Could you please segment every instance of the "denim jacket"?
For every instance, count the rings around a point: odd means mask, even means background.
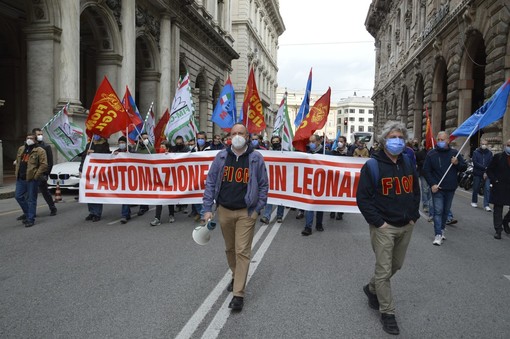
[[[247,192],[244,198],[247,206],[249,216],[255,211],[259,214],[267,203],[268,187],[268,176],[263,157],[260,153],[255,151],[248,145],[249,159],[249,177],[248,181]],[[213,203],[217,200],[219,194],[223,178],[224,167],[230,148],[221,150],[216,156],[209,169],[207,177],[203,200],[203,208],[204,212],[212,212]]]

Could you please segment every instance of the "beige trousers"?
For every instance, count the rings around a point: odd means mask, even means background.
[[[251,249],[255,226],[258,215],[255,211],[250,217],[246,209],[232,210],[219,206],[218,209],[218,220],[220,224],[225,243],[225,250],[228,264],[232,272],[232,278],[234,279],[233,292],[233,296],[244,297],[245,288],[251,257]]]
[[[402,267],[407,249],[408,245],[410,241],[414,225],[409,224],[402,227],[395,227],[390,225],[388,228],[381,229],[374,226],[370,225],[371,244],[376,258],[376,262],[374,275],[371,279],[369,285],[369,290],[377,295],[380,307],[380,313],[395,314],[395,308],[392,296],[390,278]]]

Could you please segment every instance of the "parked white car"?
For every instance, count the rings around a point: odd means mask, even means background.
[[[55,188],[57,184],[57,181],[61,181],[59,183],[61,189],[78,190],[79,188],[79,183],[80,179],[79,174],[79,168],[81,160],[81,156],[76,156],[70,160],[72,161],[57,164],[53,165],[51,172],[47,181],[49,188]]]

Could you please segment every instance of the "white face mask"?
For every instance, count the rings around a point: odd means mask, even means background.
[[[246,144],[246,139],[243,137],[239,135],[235,135],[232,139],[232,147],[236,148],[234,149],[239,149],[243,148]]]
[[[126,149],[126,144],[124,143],[120,143],[119,145],[119,149],[123,150]]]
[[[35,144],[34,140],[30,139],[26,139],[26,144],[29,146],[31,146]]]
[[[37,141],[41,142],[42,140],[43,142],[43,135],[37,135]]]
[[[343,142],[338,142],[337,146],[338,144],[338,148],[343,148],[344,144]]]
[[[483,150],[487,149],[487,145],[483,144],[481,145],[481,149],[485,149]]]
[[[144,139],[143,142],[143,144],[147,146],[149,144],[149,140],[148,139]]]

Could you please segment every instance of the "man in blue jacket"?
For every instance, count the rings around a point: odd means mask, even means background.
[[[252,146],[248,142],[248,132],[244,125],[237,123],[231,128],[232,146],[220,151],[216,156],[208,172],[203,200],[204,219],[207,221],[213,217],[212,210],[214,202],[216,203],[218,214],[218,220],[220,224],[225,242],[227,261],[232,273],[232,280],[226,290],[233,292],[233,297],[228,307],[235,311],[241,311],[244,304],[245,287],[251,256],[251,247],[257,218],[266,204],[268,191],[268,176],[263,157],[260,153],[253,150]]]
[[[382,150],[377,151],[361,170],[358,188],[356,195],[357,204],[363,216],[369,225],[372,248],[376,258],[375,271],[369,283],[363,287],[363,292],[367,295],[369,306],[374,309],[379,310],[384,332],[395,335],[400,333],[395,317],[395,308],[392,296],[390,278],[402,267],[415,223],[419,216],[420,192],[418,177],[416,170],[412,163],[403,152],[406,146],[407,130],[404,124],[389,120],[384,126],[379,140]]]
[[[475,150],[472,157],[473,165],[473,186],[472,199],[471,206],[475,208],[477,207],[479,189],[481,184],[483,184],[483,192],[484,196],[483,201],[484,209],[489,212],[491,212],[491,208],[489,207],[490,181],[486,173],[486,170],[493,157],[493,153],[488,149],[488,141],[485,139],[481,139],[480,147]]]
[[[423,172],[427,182],[431,188],[434,210],[434,216],[433,214],[435,236],[433,241],[433,245],[440,246],[445,239],[446,241],[445,230],[446,224],[456,189],[458,185],[457,178],[457,174],[467,169],[466,163],[461,155],[457,151],[449,146],[449,133],[442,131],[437,134],[437,143],[435,148],[428,152],[423,167]]]

